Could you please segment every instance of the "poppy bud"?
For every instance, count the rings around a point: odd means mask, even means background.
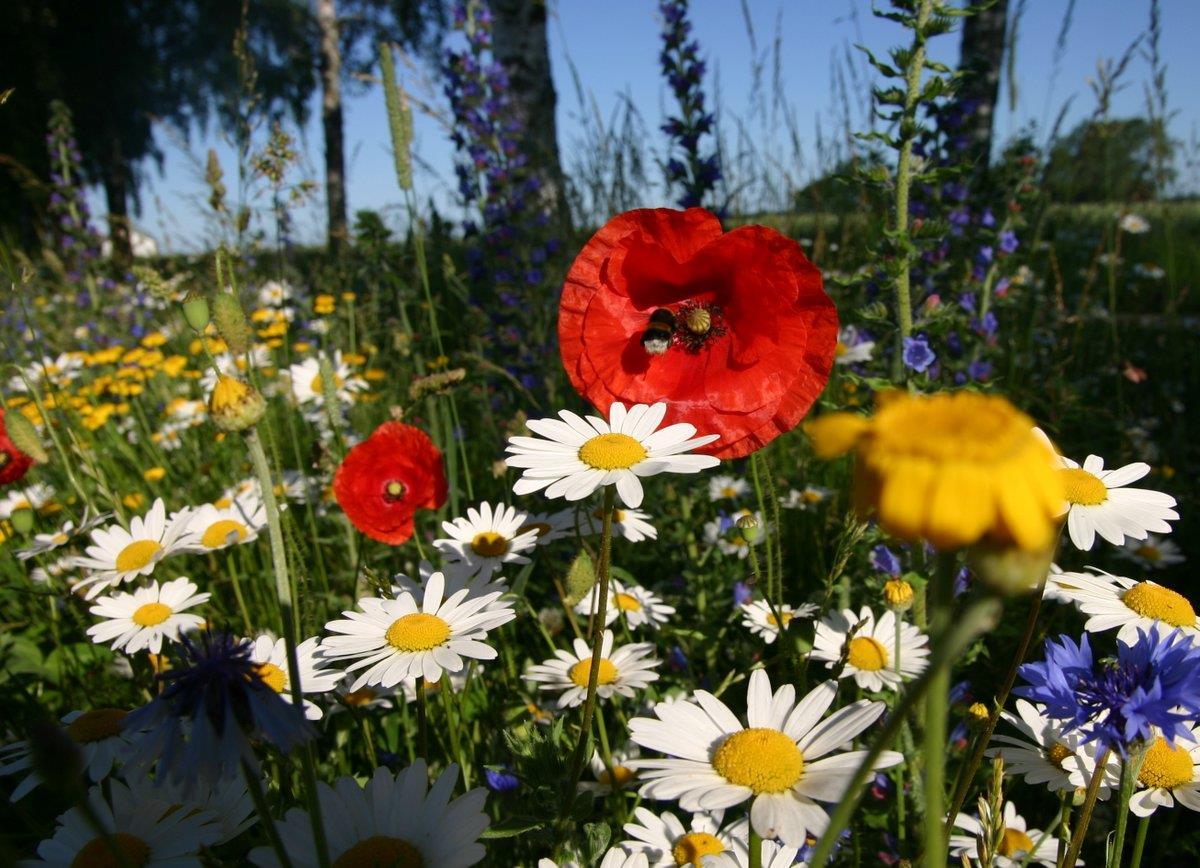
[[[207,299],[203,296],[193,292],[188,294],[182,304],[184,318],[189,327],[199,333],[204,331],[210,321],[210,307]]]
[[[23,507],[13,511],[11,515],[11,521],[14,529],[19,533],[23,535],[27,534],[32,530],[34,521],[34,515],[32,509]]]
[[[266,403],[260,392],[251,385],[242,380],[228,376],[221,376],[213,390],[209,404],[209,412],[215,425],[223,431],[243,431],[255,425],[265,413]]]
[[[213,321],[220,335],[226,342],[233,353],[240,355],[248,350],[252,341],[252,332],[240,303],[232,292],[217,292],[213,299],[211,312]]]
[[[564,584],[568,603],[573,605],[584,599],[592,590],[596,581],[596,575],[593,561],[586,551],[581,551],[576,557],[568,570]]]
[[[47,463],[50,458],[42,446],[36,429],[31,421],[23,414],[18,411],[4,417],[8,437],[17,448],[39,463]]]

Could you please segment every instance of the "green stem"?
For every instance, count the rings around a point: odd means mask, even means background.
[[[949,667],[941,667],[933,677],[926,696],[923,747],[925,806],[923,844],[923,864],[928,868],[944,868],[946,861],[946,836],[942,823],[945,793],[945,754],[950,673]],[[936,647],[944,641],[952,620],[954,578],[957,567],[956,553],[951,552],[939,552],[936,573],[929,587],[928,606],[931,646]]]
[[[292,593],[279,509],[274,490],[274,483],[262,442],[256,429],[250,428],[245,438],[262,496],[268,524],[268,532],[282,631],[285,642],[289,674],[288,679],[293,703],[298,710],[304,707],[296,640],[298,628]],[[321,818],[314,757],[310,747],[306,746],[300,751],[306,800],[312,822],[318,862],[322,868],[329,868],[329,859],[326,835]]]
[[[909,213],[909,196],[912,177],[911,169],[913,142],[916,133],[915,116],[917,103],[920,97],[921,79],[926,57],[925,30],[932,12],[933,0],[919,0],[910,61],[905,72],[906,93],[900,129],[901,144],[897,164],[894,210],[894,235],[905,245],[908,241]],[[893,361],[893,380],[900,381],[903,376],[903,342],[912,332],[912,311],[909,252],[905,249],[900,253],[902,261],[894,285],[898,332]]]
[[[1059,865],[1071,866],[1075,865],[1087,831],[1097,799],[1101,783],[1104,779],[1106,766],[1111,753],[1111,748],[1106,748],[1098,759],[1086,792],[1085,800],[1065,858]]]
[[[291,868],[292,864],[277,828],[274,819],[269,810],[258,773],[246,762],[242,761],[242,768],[248,791],[266,831],[270,844],[283,868]]]
[[[1070,825],[1074,794],[1074,790],[1067,790],[1062,794],[1059,824],[1059,843],[1057,853],[1057,864],[1062,865],[1070,837]]]
[[[762,837],[751,826],[749,834],[749,868],[762,868]]]
[[[1146,840],[1149,823],[1152,815],[1148,815],[1140,818],[1133,847],[1133,851],[1130,863],[1130,868],[1140,868],[1141,861]]]
[[[427,700],[427,692],[424,676],[417,676],[415,688],[417,703],[418,747],[420,757],[428,761],[429,756],[428,745]]]
[[[1032,640],[1040,611],[1046,581],[1044,577],[1033,592],[1023,632],[1001,688],[996,696],[987,722],[977,735],[967,762],[960,767],[950,808],[945,818],[945,829],[948,836],[955,819],[963,806],[981,762],[1015,682],[1019,667],[1025,658]]]
[[[565,799],[561,818],[565,819],[573,806],[583,766],[594,713],[608,601],[611,592],[610,573],[612,522],[615,509],[615,486],[605,486],[602,513],[602,533],[598,575],[598,599],[595,614],[588,682],[578,740],[574,749],[570,778],[570,790]]]
[[[1119,786],[1115,834],[1108,856],[1107,868],[1120,868],[1129,814],[1129,803],[1149,744],[1144,742],[1130,748],[1128,755],[1122,763],[1122,767]],[[1103,774],[1103,769],[1098,767],[1096,774]]]
[[[922,675],[911,683],[866,752],[844,791],[846,795],[837,803],[825,832],[818,841],[808,862],[813,866],[824,866],[841,833],[846,827],[862,797],[864,783],[882,752],[889,747],[910,713],[924,696],[938,673],[952,665],[976,638],[994,627],[1003,608],[998,600],[986,598],[978,601],[966,610],[960,618],[956,619],[942,642],[933,646],[928,667]],[[944,751],[944,743],[938,750]]]

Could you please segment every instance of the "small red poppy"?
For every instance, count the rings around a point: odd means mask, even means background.
[[[699,450],[727,460],[748,455],[798,424],[828,382],[837,343],[838,321],[835,307],[823,289],[821,275],[796,242],[765,226],[743,226],[725,234],[716,216],[705,210],[638,209],[614,217],[589,240],[569,271],[561,298],[558,331],[563,362],[574,387],[604,414],[615,400],[627,404],[669,402],[668,422],[691,422],[701,434],[718,433],[721,439]]]
[[[17,448],[8,436],[6,427],[4,423],[5,411],[0,408],[0,485],[6,485],[20,480],[27,472],[34,462],[32,458]]]
[[[349,451],[334,475],[333,488],[336,499],[354,526],[375,540],[397,546],[413,535],[415,511],[422,508],[436,509],[446,501],[447,491],[442,455],[427,435],[419,429],[399,422],[391,421],[382,424],[364,441]]]

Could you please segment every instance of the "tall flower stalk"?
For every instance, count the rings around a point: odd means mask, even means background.
[[[669,189],[678,189],[680,193],[676,201],[681,208],[696,207],[710,200],[721,177],[720,155],[715,146],[706,154],[701,146],[701,139],[714,133],[714,115],[706,109],[703,85],[706,63],[700,57],[700,44],[693,38],[687,0],[660,0],[659,9],[662,21],[660,64],[662,72],[678,105],[678,114],[669,117],[661,128],[670,140],[670,152],[665,165],[666,181]]]

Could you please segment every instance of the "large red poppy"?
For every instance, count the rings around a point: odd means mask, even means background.
[[[669,402],[668,422],[691,422],[701,434],[718,433],[722,439],[698,450],[726,459],[748,455],[798,424],[828,381],[837,342],[838,322],[835,306],[823,290],[821,275],[796,242],[765,226],[744,226],[724,234],[717,218],[707,210],[638,209],[614,217],[589,240],[569,271],[560,302],[559,337],[563,362],[574,387],[606,415],[611,404]]]
[[[22,479],[34,462],[32,458],[17,448],[8,436],[4,421],[5,411],[0,408],[0,485],[6,485]]]
[[[446,501],[447,491],[442,455],[427,435],[419,429],[399,422],[391,421],[382,424],[364,441],[349,451],[334,475],[333,488],[337,501],[355,527],[372,538],[391,545],[399,545],[412,537],[416,510],[423,508],[436,509]]]

